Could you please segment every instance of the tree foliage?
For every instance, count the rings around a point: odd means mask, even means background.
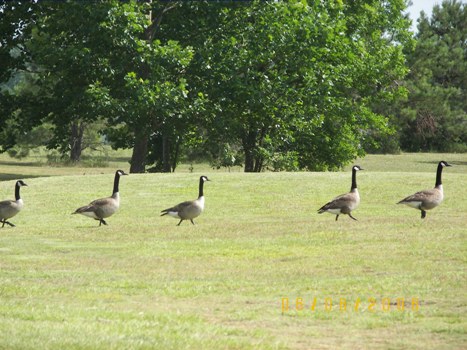
[[[444,0],[441,5],[435,5],[430,19],[423,12],[418,22],[417,44],[415,50],[407,55],[410,68],[410,73],[407,78],[407,87],[409,91],[409,96],[407,100],[401,107],[399,123],[401,132],[401,145],[403,149],[410,151],[467,151],[467,8],[466,4],[456,0]]]
[[[199,62],[203,77],[208,80],[207,90],[215,111],[209,125],[209,135],[218,142],[227,140],[240,145],[243,151],[246,171],[260,171],[266,166],[274,167],[279,155],[281,167],[292,169],[317,169],[338,168],[363,152],[362,144],[368,136],[368,130],[388,132],[386,118],[373,112],[370,105],[375,101],[388,101],[401,91],[394,83],[406,73],[402,51],[403,43],[410,42],[409,23],[401,14],[406,5],[402,0],[390,3],[372,2],[311,1],[307,2],[291,1],[275,3],[254,2],[222,9],[217,17],[218,28],[204,44]]]
[[[369,0],[208,2],[152,1],[108,1],[90,2],[18,2],[18,7],[8,2],[0,3],[5,20],[0,22],[10,37],[2,41],[1,52],[7,63],[0,72],[3,82],[23,70],[29,74],[29,83],[10,96],[4,93],[1,102],[7,112],[8,121],[2,125],[10,137],[1,140],[4,149],[16,143],[19,124],[25,131],[45,122],[53,124],[53,135],[48,146],[70,153],[78,161],[86,126],[97,121],[115,147],[133,148],[131,171],[173,171],[181,153],[189,147],[210,155],[216,164],[230,166],[243,162],[246,171],[307,169],[318,170],[339,168],[364,152],[365,145],[376,143],[375,133],[384,135],[390,132],[386,114],[373,107],[393,101],[402,91],[397,83],[407,74],[402,47],[411,45],[408,20],[404,15],[406,0],[377,1]],[[19,55],[12,55],[12,50],[18,50]]]

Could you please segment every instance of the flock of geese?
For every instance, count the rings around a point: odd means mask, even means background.
[[[77,209],[71,214],[80,214],[99,221],[99,226],[108,224],[104,219],[113,215],[118,209],[120,205],[119,186],[120,177],[128,174],[121,170],[117,170],[114,179],[113,194],[109,197],[97,199],[88,204]],[[417,192],[401,200],[398,204],[405,204],[413,208],[420,210],[422,219],[426,217],[426,211],[435,208],[442,202],[444,197],[441,177],[443,168],[452,166],[445,161],[440,161],[437,168],[435,188]],[[336,215],[336,222],[341,214],[349,215],[354,220],[358,220],[350,214],[358,207],[360,200],[360,196],[357,188],[356,175],[357,171],[364,170],[359,166],[355,164],[352,168],[352,180],[350,192],[336,197],[318,210],[319,214],[326,212]],[[210,180],[205,176],[201,176],[199,180],[199,189],[198,198],[194,200],[182,202],[170,208],[161,211],[161,216],[168,215],[180,220],[177,225],[178,226],[185,220],[190,220],[194,226],[193,219],[197,218],[204,210],[205,199],[203,191],[204,183]],[[3,226],[8,225],[14,227],[15,225],[8,221],[10,219],[20,212],[24,204],[20,196],[20,188],[27,185],[24,181],[18,180],[15,184],[15,200],[6,200],[0,202],[0,222]]]

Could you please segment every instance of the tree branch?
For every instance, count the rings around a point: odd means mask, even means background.
[[[177,1],[171,2],[171,0],[153,20],[151,17],[151,23],[146,29],[144,33],[145,35],[146,40],[151,41],[154,39],[156,33],[160,26],[160,24],[165,13],[175,8],[180,4],[181,4],[181,1]]]

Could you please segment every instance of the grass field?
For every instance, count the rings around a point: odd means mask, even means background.
[[[98,227],[97,221],[70,213],[93,199],[110,195],[115,168],[129,169],[124,156],[101,168],[49,167],[30,159],[19,162],[0,155],[0,200],[13,197],[14,179],[23,178],[30,185],[21,189],[26,208],[12,220],[18,227],[0,229],[0,349],[467,349],[466,323],[466,222],[467,154],[404,154],[396,156],[369,156],[356,162],[365,169],[356,176],[363,202],[354,213],[359,222],[342,215],[336,223],[333,215],[315,213],[321,205],[350,188],[350,166],[341,173],[251,173],[213,171],[204,165],[195,165],[193,174],[183,165],[175,174],[145,174],[123,177],[120,184],[121,210],[108,220],[109,226]],[[394,203],[413,192],[434,186],[436,165],[440,159],[454,164],[443,172],[445,202],[421,220],[419,211]],[[197,195],[198,178],[202,174],[213,180],[205,185],[206,209],[193,226],[186,221],[178,228],[176,219],[159,216],[160,210]],[[404,310],[397,309],[398,298],[405,298]],[[342,298],[348,306],[343,310]]]

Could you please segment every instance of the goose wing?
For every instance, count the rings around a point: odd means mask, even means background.
[[[321,213],[328,210],[339,209],[348,206],[348,203],[354,200],[354,196],[350,193],[346,193],[346,194],[341,195],[334,198],[334,199],[327,203],[317,211]]]
[[[3,200],[5,201],[0,201],[0,211],[1,209],[2,208],[9,207],[16,201],[10,200]]]
[[[430,190],[425,190],[417,192],[403,199],[396,204],[403,204],[413,202],[423,202],[438,194],[435,188]]]
[[[74,213],[76,213],[95,212],[96,211],[103,206],[109,204],[111,198],[101,198],[93,201],[87,205],[81,207],[77,209]]]
[[[169,213],[178,213],[183,212],[188,208],[193,205],[194,201],[187,201],[180,203],[170,208],[162,210],[161,213],[162,213],[161,216],[167,215]]]
[[[160,216],[165,215],[170,212],[178,212],[182,211],[186,208],[193,204],[193,201],[186,201],[176,205],[173,207],[166,209],[162,210],[161,213],[164,213]]]

